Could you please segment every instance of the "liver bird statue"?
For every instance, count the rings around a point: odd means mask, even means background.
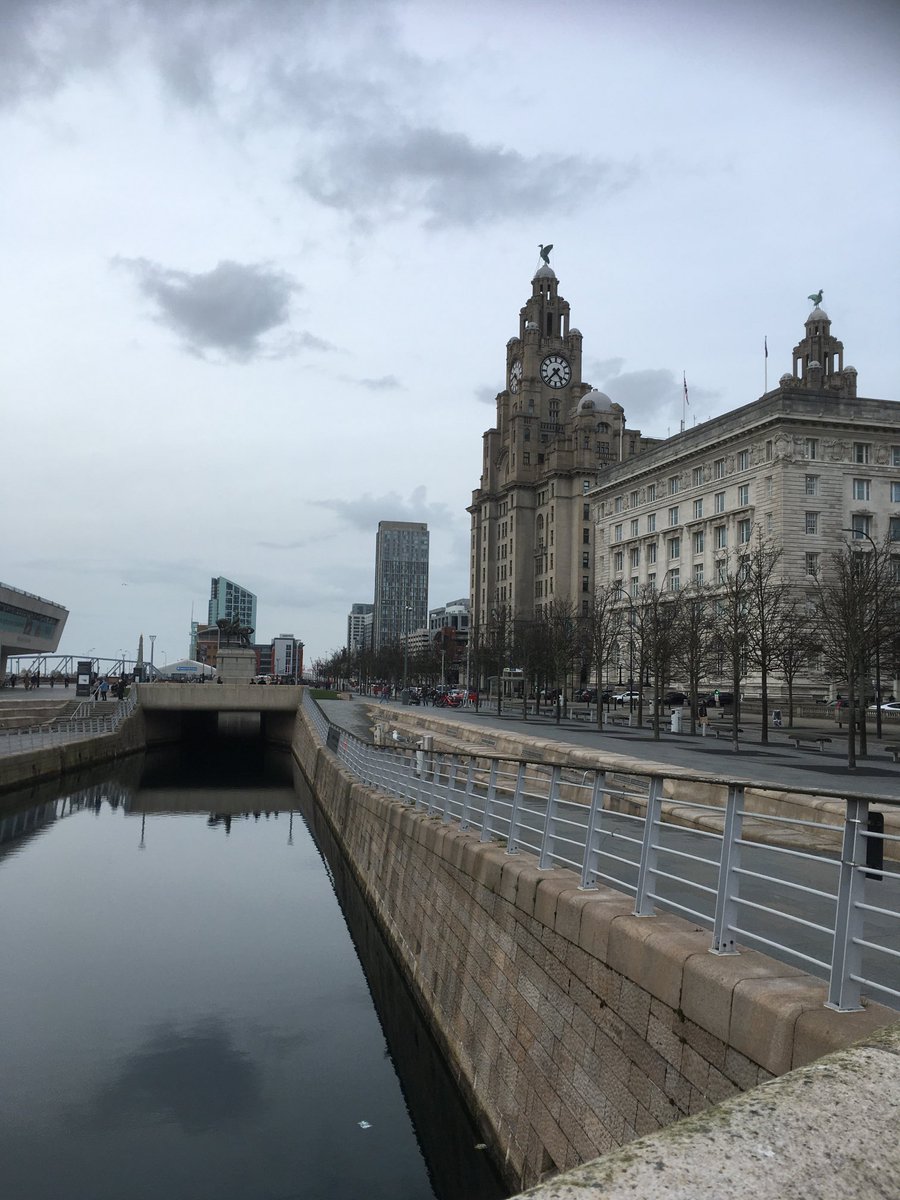
[[[823,289],[820,289],[817,293],[811,294],[807,298],[816,306],[820,305],[823,297]]]
[[[553,248],[553,244],[548,244],[546,245],[540,244],[539,247],[541,257],[545,264],[549,266],[549,256],[550,252]]]

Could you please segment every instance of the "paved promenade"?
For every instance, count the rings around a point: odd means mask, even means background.
[[[471,725],[476,729],[500,728],[521,738],[553,739],[579,747],[640,759],[648,767],[654,764],[679,767],[689,771],[728,775],[786,789],[795,787],[828,789],[900,800],[900,764],[895,764],[883,746],[900,743],[900,727],[887,726],[880,743],[869,730],[869,753],[852,772],[846,765],[846,724],[840,729],[833,717],[795,721],[796,730],[831,737],[823,753],[816,747],[795,748],[780,730],[771,730],[769,744],[760,743],[760,719],[751,715],[741,719],[740,749],[735,753],[729,738],[663,732],[656,742],[650,729],[615,726],[601,732],[585,721],[562,721],[558,726],[552,717],[522,719],[520,705],[498,717],[495,706],[478,710],[405,707],[395,703],[382,704],[372,698],[356,697],[351,701],[324,701],[321,706],[331,721],[370,742],[373,719],[368,710],[375,709],[375,717],[389,722],[392,713],[414,721],[416,714]],[[728,728],[728,720],[713,712],[710,726]]]

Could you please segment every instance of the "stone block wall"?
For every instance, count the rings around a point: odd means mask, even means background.
[[[823,983],[753,951],[723,958],[709,954],[710,933],[674,916],[635,918],[628,897],[605,888],[581,892],[574,874],[561,870],[540,871],[531,855],[515,855],[355,782],[320,744],[302,712],[295,728],[294,751],[475,1113],[493,1138],[493,1148],[513,1187],[530,1186],[548,1173],[566,1170],[799,1066],[896,1020],[896,1014],[874,1004],[856,1015],[826,1011]]]

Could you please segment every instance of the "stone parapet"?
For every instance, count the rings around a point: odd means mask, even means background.
[[[541,871],[529,854],[514,854],[358,783],[319,742],[305,713],[299,713],[293,749],[408,980],[513,1186],[526,1186],[653,1133],[896,1022],[898,1014],[872,1003],[856,1014],[825,1010],[825,984],[753,951],[723,958],[709,954],[709,933],[676,916],[633,917],[630,898],[604,887],[582,892],[573,873],[558,869]]]

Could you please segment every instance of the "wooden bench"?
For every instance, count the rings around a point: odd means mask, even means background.
[[[733,738],[733,731],[731,727],[726,728],[723,726],[709,726],[708,730],[716,739],[723,738]],[[739,726],[737,732],[740,736],[745,731]]]
[[[786,734],[787,740],[794,743],[795,747],[799,749],[806,745],[814,743],[818,745],[820,752],[824,752],[826,742],[830,743],[832,739],[828,736],[820,735],[800,735]]]
[[[885,752],[891,755],[894,763],[897,763],[900,758],[900,745],[885,745],[883,748]]]
[[[592,713],[590,708],[586,709],[576,710],[574,708],[570,710],[569,715],[573,720],[590,721],[592,718]]]
[[[603,725],[617,725],[627,727],[631,726],[631,717],[623,715],[612,715],[605,712],[603,720]]]

